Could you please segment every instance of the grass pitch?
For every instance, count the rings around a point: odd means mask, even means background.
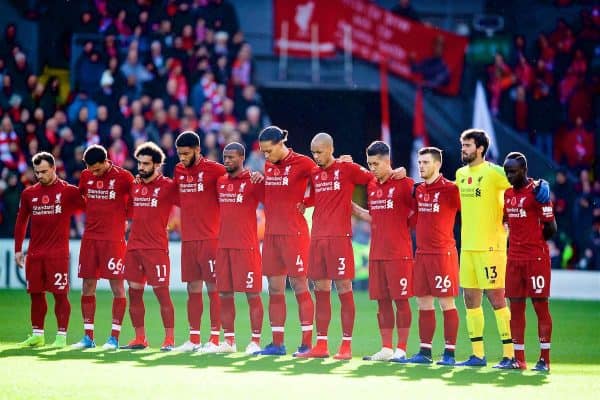
[[[126,351],[107,352],[97,349],[78,351],[67,349],[19,349],[14,345],[29,334],[29,298],[23,291],[0,290],[0,399],[74,399],[167,398],[308,399],[343,399],[417,396],[421,398],[466,399],[493,398],[501,396],[524,399],[573,398],[582,399],[595,398],[600,390],[600,341],[600,302],[551,300],[551,309],[554,321],[551,374],[544,375],[528,371],[498,371],[489,367],[478,369],[450,368],[361,361],[362,356],[378,351],[380,343],[376,320],[376,303],[369,300],[365,292],[356,292],[357,315],[353,339],[354,360],[346,362],[332,360],[298,360],[291,357],[248,357],[242,354],[215,355],[163,353],[158,351],[163,335],[158,305],[151,291],[146,294],[146,323],[151,349],[136,352]],[[96,341],[101,347],[110,332],[111,293],[99,291],[97,300]],[[486,348],[489,366],[501,357],[501,346],[490,307],[486,303]],[[294,295],[288,294],[288,320],[286,326],[286,344],[290,355],[299,343],[300,332]],[[244,350],[250,335],[246,299],[240,295],[237,299],[236,336],[239,350]],[[176,313],[176,339],[178,345],[187,339],[186,293],[176,292],[173,296]],[[528,305],[526,346],[528,365],[532,368],[538,356],[535,314]],[[72,312],[68,342],[75,343],[83,334],[78,292],[72,292]],[[340,341],[339,300],[333,294],[333,318],[330,330],[330,351],[335,352]],[[464,322],[464,308],[459,305],[461,320],[456,359],[463,360],[471,353]],[[46,328],[46,343],[53,342],[56,327],[50,294]],[[434,343],[434,357],[438,358],[443,349],[442,316],[438,311],[438,326]],[[409,344],[410,355],[418,350],[417,314],[413,305],[413,323]],[[120,339],[125,342],[132,338],[133,331],[127,316]],[[262,345],[271,341],[266,311]],[[209,332],[206,314],[208,301],[205,295],[205,314],[201,332]]]

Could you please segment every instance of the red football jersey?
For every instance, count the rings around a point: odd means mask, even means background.
[[[235,177],[225,175],[219,178],[217,188],[220,207],[220,229],[218,247],[223,248],[249,249],[258,247],[257,223],[256,210],[259,203],[264,201],[264,182],[255,184],[250,181],[251,175],[249,171],[244,171]]]
[[[417,248],[417,252],[424,254],[436,254],[445,253],[456,248],[454,236],[454,225],[457,212],[460,211],[460,197],[458,187],[452,182],[441,176],[430,184],[424,183],[418,185],[415,191],[415,209],[417,213],[416,236]]]
[[[391,178],[382,183],[373,178],[367,187],[367,195],[369,212],[372,218],[371,225],[371,241],[369,258],[373,260],[396,260],[408,257],[412,259],[412,240],[409,229],[409,219],[413,213],[412,189],[415,182],[410,178],[395,180]]]
[[[297,209],[297,204],[303,202],[312,169],[317,165],[310,158],[294,152],[290,149],[289,154],[278,163],[272,163],[268,161],[265,164],[265,210],[266,224],[265,233],[271,235],[308,235],[308,226],[304,217]]]
[[[504,198],[504,211],[509,227],[509,241],[508,258],[515,260],[530,260],[549,255],[549,250],[547,244],[543,237],[543,223],[554,221],[553,207],[552,203],[541,204],[535,198],[533,181],[531,179],[529,184],[523,188],[519,189],[510,188],[505,191]]]
[[[172,180],[166,177],[160,175],[148,183],[134,183],[131,192],[133,207],[131,230],[127,246],[127,250],[142,249],[155,249],[168,250],[168,241],[167,228],[169,216],[173,206],[177,204],[178,196],[177,189]]]
[[[86,200],[86,214],[85,229],[83,237],[87,239],[122,241],[124,237],[126,220],[131,198],[130,193],[134,178],[130,172],[111,164],[110,168],[101,177],[96,177],[87,169],[82,172],[79,184],[80,191]]]
[[[225,166],[202,157],[199,162],[189,168],[180,163],[176,165],[174,173],[174,181],[178,188],[181,211],[181,229],[182,241],[191,241],[218,239],[220,217],[217,190],[217,180],[226,173]]]
[[[15,227],[15,252],[21,252],[29,219],[31,219],[30,238],[28,250],[28,255],[34,257],[46,256],[68,257],[69,251],[70,218],[77,211],[85,208],[85,202],[77,188],[58,178],[53,184],[46,186],[38,183],[24,190],[21,196],[20,204]]]
[[[352,208],[351,203],[355,185],[366,185],[373,177],[369,171],[357,164],[349,162],[341,162],[336,160],[332,165],[325,169],[318,167],[313,168],[311,176],[312,188],[314,192],[314,211],[313,216],[312,237],[329,237],[352,236],[351,221]]]

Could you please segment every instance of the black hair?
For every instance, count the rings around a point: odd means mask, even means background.
[[[419,155],[431,154],[434,159],[435,160],[440,162],[441,164],[442,160],[442,155],[443,151],[442,150],[438,148],[433,146],[428,146],[430,147],[425,147],[421,148],[418,152],[418,156]]]
[[[89,166],[94,165],[98,163],[103,163],[107,158],[107,152],[104,147],[100,145],[95,144],[88,147],[84,152],[83,157],[85,164]]]
[[[50,153],[46,152],[40,152],[35,154],[32,158],[32,162],[35,166],[39,166],[40,165],[42,161],[47,161],[52,168],[55,164],[55,160],[54,156]]]
[[[368,157],[369,156],[389,156],[390,154],[390,149],[389,145],[382,141],[374,141],[368,146],[366,152]]]
[[[233,142],[226,145],[223,151],[234,151],[238,152],[241,156],[245,157],[245,149],[243,145],[237,142]]]
[[[147,156],[151,156],[153,163],[158,164],[163,164],[165,159],[165,155],[163,151],[159,146],[152,142],[145,142],[137,147],[134,154],[135,158],[137,158],[142,155]]]
[[[199,135],[192,131],[184,131],[176,137],[175,143],[176,147],[200,147],[200,140]]]
[[[469,129],[464,131],[463,131],[460,137],[460,141],[467,140],[474,140],[476,148],[483,147],[482,158],[486,153],[489,147],[490,141],[489,137],[485,131],[478,129]]]
[[[525,169],[527,169],[527,160],[524,154],[523,154],[519,152],[511,152],[506,156],[505,161],[510,160],[514,160],[518,161],[521,167]]]
[[[287,141],[288,131],[280,128],[276,126],[272,125],[267,127],[260,132],[259,137],[259,141],[263,142],[266,141],[270,141],[274,143],[278,143]]]

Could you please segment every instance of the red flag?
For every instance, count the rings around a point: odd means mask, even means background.
[[[413,130],[413,138],[417,139],[418,137],[422,140],[424,145],[428,145],[428,139],[425,124],[425,119],[423,101],[423,95],[421,87],[417,87],[415,99],[414,111]]]
[[[380,63],[380,86],[381,120],[381,140],[387,144],[391,146],[390,124],[389,105],[389,91],[388,87],[387,64],[387,60],[382,59]]]

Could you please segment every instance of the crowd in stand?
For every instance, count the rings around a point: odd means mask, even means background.
[[[8,24],[0,48],[0,201],[1,212],[0,237],[12,237],[20,191],[35,182],[30,159],[37,151],[50,151],[56,158],[60,177],[76,185],[83,167],[82,156],[86,146],[99,143],[106,147],[113,163],[135,171],[133,152],[139,143],[150,140],[160,144],[167,156],[164,173],[170,177],[177,159],[173,140],[183,130],[193,130],[201,134],[203,154],[208,158],[218,160],[224,145],[234,140],[244,143],[249,151],[249,161],[254,169],[261,169],[262,156],[257,150],[257,135],[268,121],[262,102],[253,84],[252,51],[239,28],[238,16],[232,5],[221,0],[168,1],[166,7],[158,2],[140,0],[124,3],[98,0],[83,3],[78,23],[74,28],[74,43],[81,44],[81,53],[74,52],[71,71],[73,84],[67,101],[61,101],[59,91],[61,83],[57,77],[41,77],[31,73],[24,49],[16,39],[16,25]],[[81,226],[78,222],[74,235],[79,233]]]
[[[553,31],[540,33],[534,45],[529,47],[524,36],[515,36],[512,52],[506,56],[498,53],[489,68],[487,85],[492,113],[510,123],[548,157],[552,157],[562,168],[557,172],[554,187],[554,203],[560,235],[550,243],[553,254],[553,267],[559,268],[600,269],[600,184],[598,164],[598,146],[596,134],[600,126],[600,6],[581,11],[581,19],[571,26],[563,19],[559,19]]]

